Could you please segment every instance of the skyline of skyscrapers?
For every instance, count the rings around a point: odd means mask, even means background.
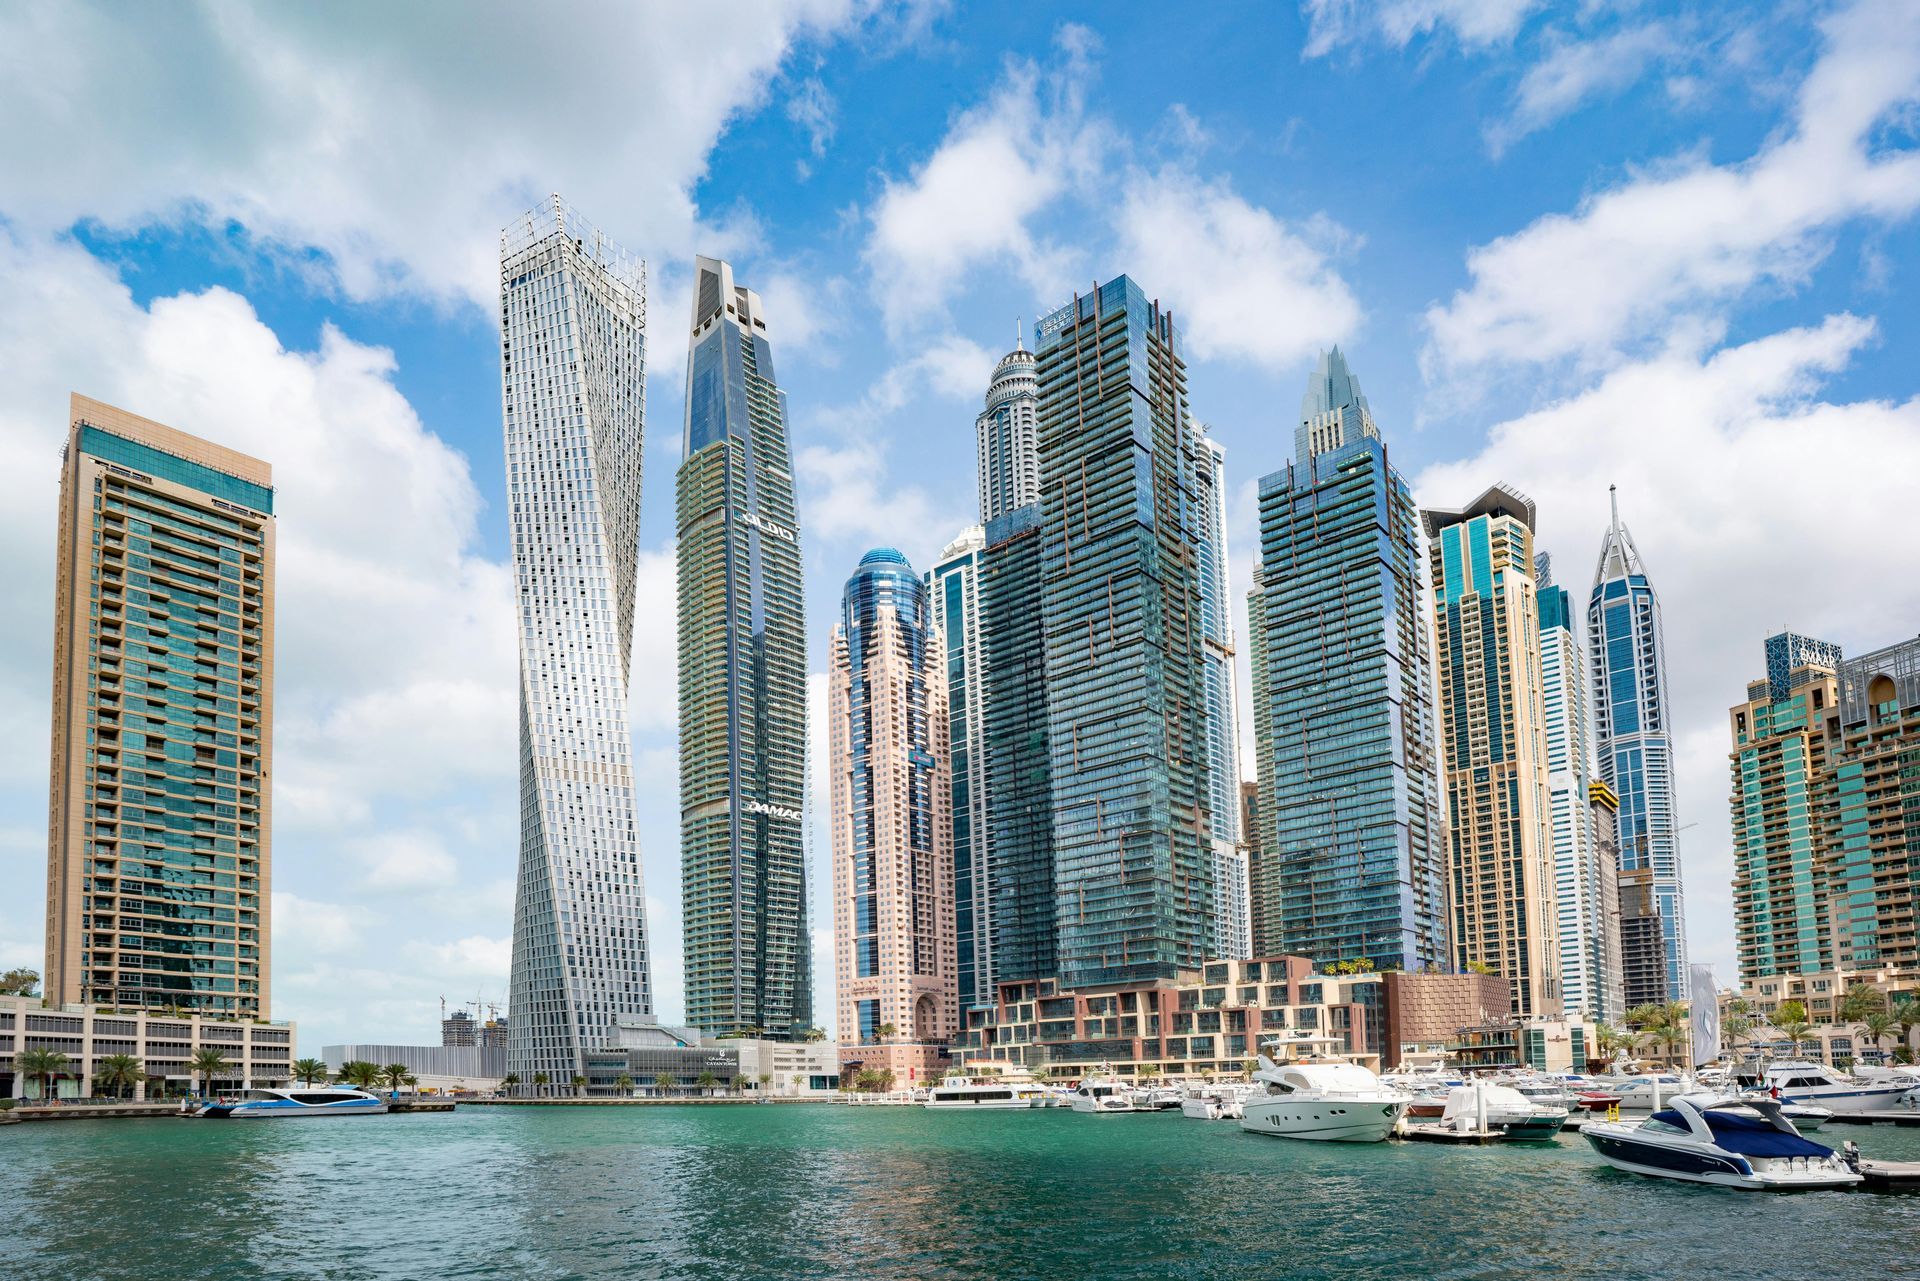
[[[529,1082],[537,1071],[561,1081],[586,1072],[586,1055],[602,1046],[620,1019],[652,1016],[642,868],[635,819],[628,702],[644,438],[645,269],[556,197],[506,228],[501,235],[501,394],[519,658],[520,844],[512,949],[508,1069]]]
[[[1249,604],[1261,831],[1254,878],[1255,954],[1299,953],[1323,962],[1366,960],[1378,967],[1413,970],[1450,964],[1430,650],[1421,604],[1424,566],[1411,490],[1393,466],[1357,380],[1337,347],[1323,353],[1303,397],[1295,446],[1304,453],[1260,482],[1261,558]]]
[[[828,680],[828,766],[831,791],[835,957],[838,975],[837,1016],[845,1037],[857,1036],[862,1067],[890,1070],[901,1083],[932,1077],[959,1029],[956,975],[953,819],[948,781],[949,758],[946,648],[934,621],[927,587],[901,552],[879,547],[865,554],[843,591],[841,618],[831,633]]]
[[[1535,504],[1513,488],[1496,484],[1463,508],[1424,508],[1436,620],[1442,776],[1448,799],[1448,869],[1456,966],[1463,969],[1482,964],[1509,981],[1517,1015],[1558,1018],[1563,1010],[1557,905],[1553,885],[1539,613],[1533,576]]]
[[[1618,835],[1622,868],[1651,867],[1653,899],[1660,918],[1666,967],[1666,993],[1648,1000],[1686,1000],[1689,971],[1675,809],[1674,754],[1660,601],[1628,530],[1619,520],[1617,492],[1610,486],[1611,523],[1603,541],[1588,607],[1587,630],[1597,762],[1600,776],[1620,799]]]
[[[276,520],[272,468],[264,461],[75,393],[60,472],[55,589],[44,992],[51,1002],[263,1019],[269,1017]]]
[[[1043,512],[1041,623],[1044,629],[1052,790],[1057,977],[1066,988],[1167,977],[1205,961],[1215,917],[1198,548],[1211,479],[1209,456],[1188,412],[1185,363],[1173,316],[1123,274],[1044,317],[1036,329],[1041,501]]]
[[[758,294],[735,284],[727,262],[696,256],[682,460],[676,479],[681,864],[687,1022],[713,1034],[747,1030],[789,1040],[806,1035],[813,1018],[805,847],[807,678],[803,577],[785,397],[775,376],[765,314]]]

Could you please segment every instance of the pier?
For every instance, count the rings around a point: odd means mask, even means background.
[[[1904,1110],[1900,1111],[1879,1111],[1859,1113],[1849,1113],[1835,1112],[1825,1124],[1862,1125],[1891,1125],[1905,1127],[1920,1127],[1920,1110]]]

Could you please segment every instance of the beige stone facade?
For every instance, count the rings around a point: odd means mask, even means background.
[[[42,1098],[45,1082],[25,1079],[14,1067],[17,1057],[27,1049],[48,1049],[67,1056],[67,1068],[53,1081],[53,1098],[85,1098],[115,1093],[94,1082],[99,1059],[123,1053],[140,1061],[143,1079],[129,1090],[134,1099],[192,1094],[207,1084],[188,1070],[195,1051],[218,1050],[229,1066],[212,1084],[229,1088],[283,1086],[290,1082],[296,1031],[295,1025],[191,1016],[176,1017],[140,1011],[108,1010],[79,1005],[48,1008],[37,998],[0,996],[0,1097]]]
[[[56,588],[45,991],[55,1002],[262,1018],[269,1011],[274,533],[270,466],[262,462],[76,394],[61,477]]]

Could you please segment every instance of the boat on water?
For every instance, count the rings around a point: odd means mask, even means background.
[[[352,1087],[342,1085],[275,1089],[249,1089],[238,1097],[217,1099],[200,1108],[196,1115],[218,1119],[249,1119],[381,1114],[388,1112],[388,1101],[380,1096]]]
[[[1136,1111],[1131,1087],[1113,1077],[1088,1077],[1081,1082],[1072,1094],[1072,1109],[1077,1113],[1100,1114],[1131,1113]]]
[[[1834,1117],[1833,1111],[1818,1106],[1780,1102],[1780,1112],[1801,1134],[1816,1130]],[[1712,1100],[1734,1100],[1723,1105],[1737,1107],[1754,1100],[1770,1100],[1772,1096],[1762,1091],[1702,1091],[1685,1097]]]
[[[1180,1090],[1167,1086],[1140,1087],[1133,1089],[1132,1098],[1136,1111],[1164,1111],[1179,1110],[1182,1106],[1182,1096]]]
[[[1538,1103],[1511,1086],[1495,1081],[1477,1080],[1455,1088],[1450,1093],[1440,1121],[1441,1127],[1476,1132],[1497,1131],[1508,1141],[1538,1141],[1556,1138],[1570,1114],[1567,1108]]]
[[[1371,1070],[1349,1062],[1305,1059],[1278,1064],[1262,1053],[1253,1076],[1256,1091],[1244,1101],[1240,1123],[1243,1130],[1278,1137],[1322,1141],[1375,1142],[1384,1140],[1402,1119],[1412,1096],[1384,1084]]]
[[[1823,1064],[1807,1061],[1777,1061],[1766,1064],[1759,1082],[1760,1088],[1785,1102],[1816,1106],[1847,1115],[1893,1110],[1913,1087],[1906,1082],[1890,1079],[1864,1081],[1844,1076]]]
[[[1781,1190],[1835,1188],[1855,1185],[1862,1180],[1833,1150],[1803,1137],[1782,1114],[1780,1105],[1772,1099],[1683,1096],[1641,1121],[1588,1122],[1580,1132],[1601,1157],[1617,1169],[1656,1178],[1666,1178],[1748,1190]]]
[[[921,1105],[927,1109],[950,1110],[1025,1110],[1047,1106],[1048,1093],[1045,1087],[1033,1080],[1019,1080],[1003,1076],[971,1076],[963,1074],[950,1074],[930,1090]]]
[[[1206,1086],[1190,1090],[1182,1100],[1180,1106],[1183,1116],[1192,1119],[1215,1120],[1239,1120],[1249,1088],[1240,1084]]]

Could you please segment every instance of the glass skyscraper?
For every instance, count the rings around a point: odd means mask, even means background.
[[[269,1017],[275,525],[271,467],[259,460],[75,393],[62,463],[57,551],[45,991],[49,1003],[155,1009],[178,1007],[193,1014],[258,1019]]]
[[[1494,486],[1464,509],[1424,509],[1437,622],[1441,762],[1448,796],[1448,869],[1456,967],[1484,965],[1509,981],[1515,1014],[1555,1018],[1562,1012],[1558,919],[1553,884],[1547,749],[1538,608],[1533,577],[1535,508],[1532,500],[1505,486]]]
[[[945,779],[951,810],[957,994],[960,1008],[993,1000],[989,856],[984,709],[985,704],[979,581],[985,542],[982,526],[970,526],[942,552],[926,581],[933,621],[943,641],[947,691],[946,739],[949,764]]]
[[[1683,895],[1676,837],[1673,749],[1659,600],[1628,530],[1619,520],[1616,499],[1612,521],[1603,542],[1588,607],[1587,630],[1599,775],[1619,798],[1618,835],[1622,870],[1651,869],[1651,892],[1661,921],[1666,965],[1665,1001],[1686,1001],[1688,994],[1688,968]]]
[[[1235,670],[1235,639],[1229,586],[1230,568],[1227,535],[1225,449],[1197,425],[1205,455],[1206,489],[1198,508],[1201,524],[1197,563],[1200,589],[1211,842],[1215,888],[1215,915],[1209,951],[1212,958],[1244,959],[1252,955],[1247,853],[1240,828],[1239,706]]]
[[[1211,940],[1215,906],[1209,814],[1209,760],[1198,559],[1210,476],[1210,457],[1187,412],[1184,357],[1172,316],[1122,275],[1042,319],[1036,342],[1043,519],[1041,625],[1044,631],[1052,783],[1057,974],[1064,988],[1167,977],[1202,963]]]
[[[1429,643],[1420,603],[1423,571],[1415,509],[1409,488],[1390,460],[1358,383],[1338,348],[1323,354],[1303,399],[1294,463],[1260,481],[1261,561],[1249,605],[1261,830],[1254,868],[1254,954],[1301,953],[1322,964],[1365,959],[1379,967],[1410,970],[1450,964]]]
[[[683,460],[676,479],[681,845],[687,1021],[712,1035],[749,1029],[776,1038],[802,1037],[812,1023],[811,972],[803,833],[806,736],[805,618],[786,400],[775,379],[766,319],[758,295],[734,283],[728,263],[698,256],[690,340]]]
[[[520,663],[519,713],[521,830],[512,955],[508,1068],[529,1083],[536,1071],[562,1082],[586,1071],[586,1055],[606,1044],[619,1018],[652,1015],[640,853],[635,826],[628,701],[640,505],[644,402],[645,270],[556,198],[507,227],[501,239],[501,376],[508,498]]]
[[[948,770],[947,657],[935,626],[926,586],[899,551],[885,547],[867,552],[844,588],[841,619],[832,633],[828,685],[829,746],[838,1021],[844,1037],[875,1048],[861,1052],[864,1066],[892,1068],[901,1082],[929,1077],[958,1030],[955,975],[954,863]]]
[[[994,370],[985,399],[985,407],[976,420],[980,521],[986,522],[1039,500],[1039,480],[1036,359],[1017,338],[1016,349],[1003,357]]]
[[[1587,669],[1568,591],[1552,583],[1548,556],[1535,558],[1552,836],[1554,885],[1558,920],[1563,999],[1567,1012],[1616,1023],[1624,1015],[1617,941],[1609,942],[1608,929],[1618,930],[1617,882],[1605,862],[1618,856],[1603,848],[1595,826],[1595,806],[1589,758],[1590,731],[1587,694]]]

